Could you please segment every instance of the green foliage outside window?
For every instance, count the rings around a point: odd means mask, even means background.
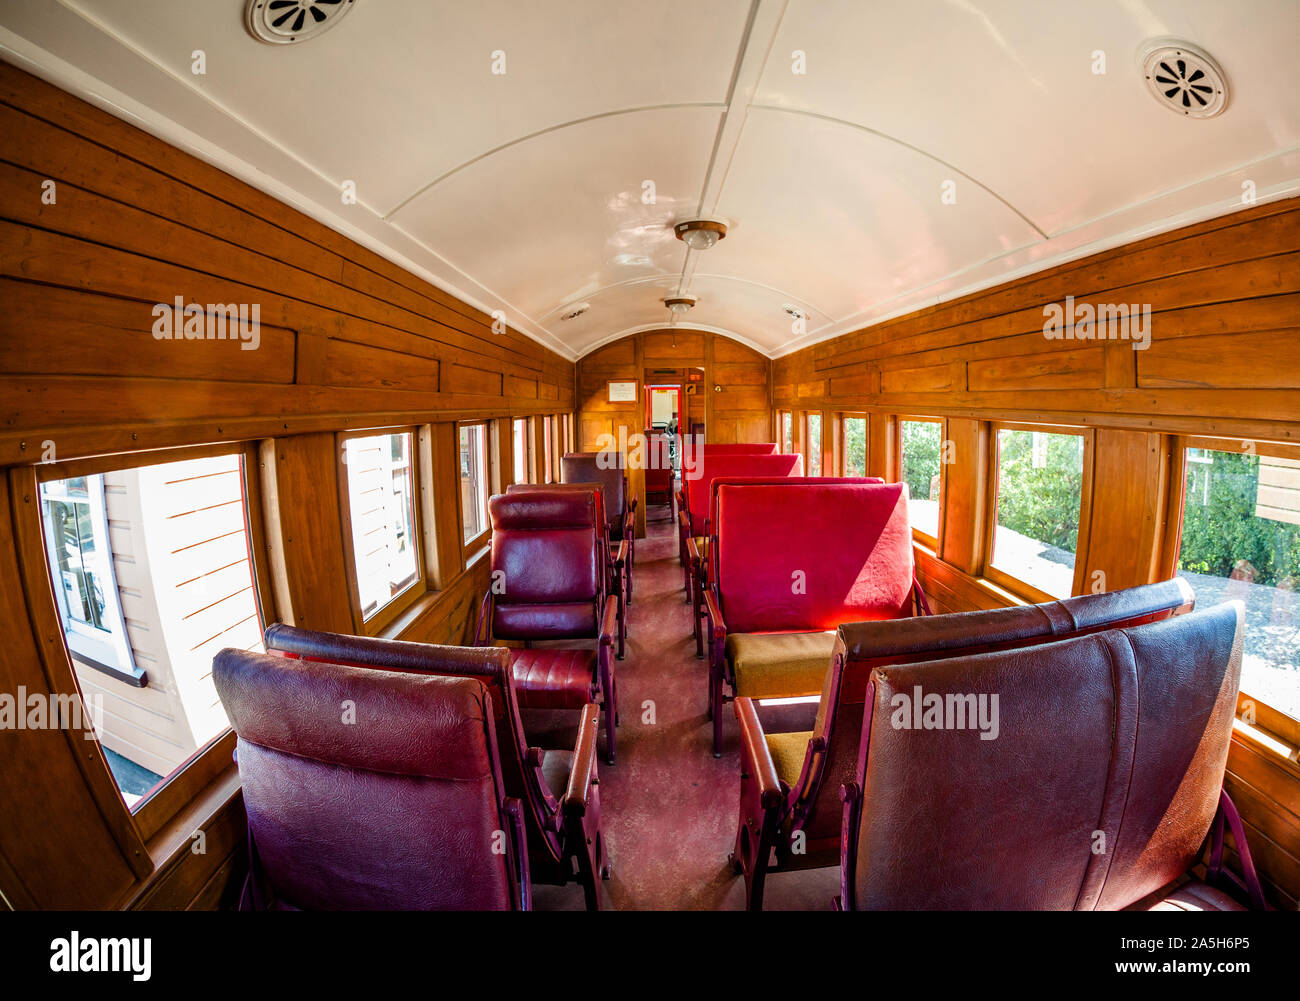
[[[1187,462],[1184,516],[1178,570],[1229,578],[1234,571],[1257,584],[1276,586],[1285,582],[1295,588],[1300,571],[1300,526],[1256,516],[1260,458],[1256,455],[1211,450],[1200,454],[1210,458],[1211,462]]]
[[[1076,553],[1082,482],[1083,438],[1077,435],[1045,433],[1017,430],[1001,430],[998,435],[999,463],[997,521],[1000,526],[1071,553]],[[1034,438],[1039,436],[1038,453],[1035,457]]]
[[[902,444],[902,479],[908,486],[910,498],[922,500],[938,499],[937,484],[933,499],[931,485],[934,477],[940,474],[940,455],[942,432],[941,425],[933,422],[909,421],[900,421]]]
[[[866,465],[866,427],[867,421],[863,418],[844,418],[845,475],[856,476],[865,475]]]

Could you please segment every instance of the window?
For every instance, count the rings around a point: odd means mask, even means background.
[[[942,423],[935,420],[899,419],[899,460],[900,478],[909,488],[909,519],[915,534],[920,535],[932,545],[936,544],[940,521],[942,470]]]
[[[262,622],[250,551],[243,454],[228,453],[69,476],[58,465],[41,472],[40,507],[48,570],[65,643],[87,712],[124,802],[134,813],[156,789],[229,726],[211,679],[212,657],[225,646],[262,651]]]
[[[987,560],[989,567],[1050,597],[1068,597],[1073,591],[1075,560],[1082,498],[1085,442],[1082,434],[1000,426],[996,434],[992,549]]]
[[[806,476],[821,476],[822,442],[821,429],[822,419],[820,413],[808,413],[806,417],[806,427],[807,431],[805,444],[806,470]]]
[[[459,437],[461,514],[463,534],[463,543],[467,546],[480,538],[488,529],[488,518],[487,505],[489,486],[487,463],[487,428],[484,423],[460,425]]]
[[[867,420],[865,416],[845,416],[840,417],[841,437],[842,475],[850,477],[866,477],[866,440]]]
[[[513,482],[518,483],[525,483],[529,482],[528,444],[529,440],[528,429],[528,420],[524,418],[517,418],[512,421],[513,455]]]
[[[791,453],[793,450],[793,423],[791,411],[781,411],[778,415],[780,429],[779,433],[780,437],[781,451],[785,453]]]
[[[554,419],[551,415],[541,418],[543,426],[544,476],[543,482],[548,484],[554,482],[553,477],[553,423]]]
[[[1194,446],[1186,449],[1182,523],[1176,572],[1192,585],[1199,608],[1238,598],[1247,605],[1241,688],[1253,697],[1292,717],[1300,717],[1300,494],[1300,450],[1279,449],[1277,455],[1261,454],[1252,442],[1243,450]]]
[[[353,574],[362,621],[369,624],[383,609],[392,612],[372,626],[381,629],[405,604],[389,608],[398,596],[410,591],[412,599],[420,592],[416,585],[422,580],[415,501],[414,434],[411,430],[379,434],[348,437],[343,441],[343,459],[346,470],[347,517],[351,525]]]

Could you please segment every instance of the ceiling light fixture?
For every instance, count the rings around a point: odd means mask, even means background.
[[[560,320],[565,321],[570,320],[582,315],[590,309],[589,303],[583,302],[569,307],[560,314]]]
[[[673,228],[676,236],[694,250],[708,250],[727,235],[727,223],[716,219],[694,219],[676,223]]]
[[[677,316],[683,315],[691,309],[697,302],[697,297],[686,295],[680,295],[678,296],[667,297],[663,300],[665,305]]]

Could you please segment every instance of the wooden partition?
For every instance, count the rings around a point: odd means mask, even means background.
[[[868,472],[897,479],[897,415],[942,417],[949,454],[942,473],[943,520],[936,550],[918,545],[919,573],[937,611],[958,611],[1030,600],[984,578],[990,497],[989,468],[993,421],[1086,428],[1089,435],[1077,553],[1079,590],[1113,590],[1168,577],[1174,570],[1183,472],[1180,434],[1210,435],[1233,442],[1300,443],[1300,198],[1247,209],[1144,240],[925,309],[777,358],[772,365],[775,411],[821,412],[824,426],[843,412],[868,414]],[[1230,752],[1228,786],[1247,820],[1253,851],[1265,872],[1275,904],[1295,908],[1300,897],[1300,727],[1293,719],[1261,712],[1253,725],[1240,724]],[[1123,303],[1152,311],[1146,347],[1137,338],[1093,340],[1048,337],[1044,326],[1069,304],[1099,308]]]
[[[394,623],[390,635],[439,642],[464,642],[488,579],[486,559],[461,547],[456,420],[546,416],[573,413],[575,365],[447,293],[241,181],[9,65],[0,65],[0,389],[0,462],[8,476],[0,501],[0,628],[6,637],[0,691],[76,692],[42,553],[34,469],[40,462],[222,442],[248,442],[260,500],[250,513],[266,592],[264,614],[320,629],[354,630],[345,563],[347,528],[339,517],[339,432],[361,428],[415,427],[425,474],[419,486],[428,592]],[[144,824],[125,809],[97,742],[52,729],[5,734],[0,793],[0,890],[14,907],[212,906],[230,899],[232,879],[242,876],[243,813],[228,738],[164,789],[162,821]],[[178,300],[201,307],[204,334],[215,304],[257,307],[258,335],[234,340],[159,336],[158,322]],[[510,476],[512,441],[508,426],[488,435],[495,447],[489,481],[500,486]],[[197,830],[203,832],[203,852],[192,851]]]

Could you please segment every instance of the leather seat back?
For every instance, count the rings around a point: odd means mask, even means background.
[[[661,431],[647,430],[645,434],[646,445],[645,462],[645,488],[648,493],[659,493],[669,489],[673,476],[668,436]]]
[[[877,909],[1119,909],[1177,879],[1195,862],[1219,801],[1239,682],[1244,608],[1238,601],[1166,620],[1033,646],[873,669],[864,731],[865,763],[857,772],[862,793],[861,822],[849,832],[846,888],[855,907]]]
[[[622,466],[622,456],[616,452],[611,456],[616,465],[603,466],[601,453],[567,453],[562,458],[562,481],[566,484],[598,484],[602,487],[605,521],[612,539],[621,540],[623,531],[624,516],[628,506],[628,492],[626,472]]]
[[[461,647],[330,633],[274,623],[265,630],[264,641],[268,653],[286,657],[403,672],[418,672],[477,678],[490,693],[505,792],[526,804],[530,850],[541,846],[543,851],[530,851],[530,862],[535,879],[544,874],[543,866],[560,864],[559,834],[544,818],[554,813],[558,806],[545,784],[531,779],[525,732],[519,707],[510,650],[503,647]]]
[[[501,639],[544,639],[597,637],[605,560],[602,539],[603,512],[599,490],[568,485],[516,490],[494,496],[488,501],[493,530],[491,548],[492,596],[492,634]]]
[[[509,829],[490,694],[477,678],[397,673],[224,649],[213,661],[215,687],[236,733],[242,793],[256,855],[256,868],[278,906],[306,909],[505,909],[519,906],[521,895],[511,855],[493,852],[493,840]]]
[[[834,629],[842,623],[868,619],[891,619],[911,615],[913,594],[913,551],[904,484],[838,482],[798,489],[772,484],[732,484],[719,487],[712,556],[720,608],[729,633],[812,631]]]
[[[720,476],[711,480],[711,489],[709,522],[711,530],[716,529],[717,519],[717,496],[719,487],[723,485],[772,485],[796,487],[801,486],[814,486],[827,484],[882,483],[883,479],[876,477],[821,477],[787,476],[774,477],[768,476]],[[709,574],[714,572],[713,561],[710,557],[709,566]]]
[[[1039,644],[1095,631],[1139,625],[1194,609],[1195,596],[1185,579],[1175,579],[1104,594],[1090,594],[1041,604],[908,618],[894,621],[856,622],[840,626],[824,684],[813,733],[825,741],[826,757],[816,788],[805,791],[805,833],[810,840],[838,838],[841,819],[839,788],[852,779],[857,762],[867,684],[874,668]]]
[[[705,525],[710,515],[711,487],[713,480],[719,477],[752,476],[773,477],[799,477],[803,473],[802,456],[789,454],[752,454],[748,455],[696,456],[693,462],[689,455],[683,457],[682,476],[692,535],[705,535]]]
[[[705,456],[719,455],[778,454],[778,443],[774,442],[760,443],[706,443],[701,444],[700,448]]]

